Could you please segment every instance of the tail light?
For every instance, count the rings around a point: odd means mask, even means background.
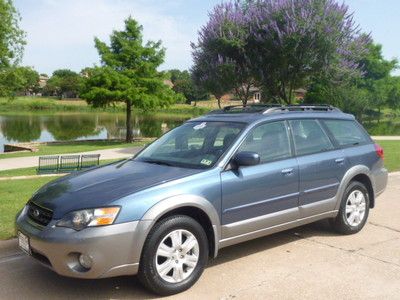
[[[384,159],[384,151],[382,147],[378,144],[376,144],[374,145],[376,152],[376,153],[378,156],[379,157],[382,159]]]

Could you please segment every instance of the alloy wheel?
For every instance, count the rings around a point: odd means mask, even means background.
[[[366,208],[366,201],[364,193],[359,190],[353,190],[349,195],[347,199],[346,204],[345,212],[347,221],[349,225],[355,227],[359,225],[363,222],[365,216]]]
[[[164,237],[158,246],[155,259],[156,261],[156,269],[160,277],[164,280],[170,283],[179,283],[185,280],[191,275],[197,264],[199,259],[199,243],[195,236],[190,231],[179,229],[171,232]]]

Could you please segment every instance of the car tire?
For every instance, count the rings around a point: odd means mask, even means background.
[[[330,219],[330,223],[333,229],[338,233],[347,235],[356,233],[360,231],[365,225],[368,218],[369,213],[370,203],[369,193],[367,189],[363,183],[356,181],[352,181],[347,187],[344,193],[342,198],[340,208],[337,217],[333,219]]]
[[[207,263],[209,255],[208,240],[205,231],[197,221],[190,217],[183,215],[176,215],[164,219],[156,223],[149,233],[144,245],[140,262],[138,274],[139,279],[143,285],[151,291],[159,295],[164,296],[180,293],[194,285],[201,275]]]

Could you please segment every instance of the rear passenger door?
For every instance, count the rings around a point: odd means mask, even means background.
[[[344,153],[342,149],[336,149],[329,137],[318,120],[314,119],[299,119],[289,121],[294,143],[295,150],[299,167],[299,192],[300,190],[299,200],[300,218],[303,218],[331,211],[335,208],[335,196],[342,178],[346,170],[347,162]]]

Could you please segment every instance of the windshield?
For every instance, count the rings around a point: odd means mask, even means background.
[[[211,168],[218,161],[221,156],[234,142],[245,125],[241,123],[223,122],[188,122],[174,129],[157,140],[139,154],[134,160],[144,161],[149,163],[162,164],[181,167],[194,168]]]

